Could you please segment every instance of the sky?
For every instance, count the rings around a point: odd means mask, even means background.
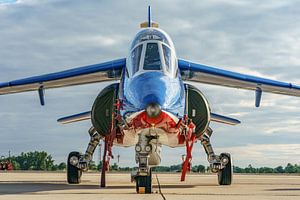
[[[152,5],[153,18],[173,39],[178,57],[238,72],[261,76],[294,83],[300,85],[300,2],[296,0],[283,1],[265,0],[192,0],[188,1],[170,0],[150,1],[130,0],[124,1],[88,0],[20,0],[16,1],[0,0],[0,82],[36,75],[59,71],[79,66],[98,63],[127,56],[130,43],[139,28],[139,24],[147,20],[147,6]],[[257,167],[285,165],[289,162],[300,164],[300,102],[300,98],[263,93],[261,108],[254,108],[254,92],[201,84],[195,84],[208,98],[212,111],[239,119],[243,124],[232,126],[210,123],[214,131],[211,141],[217,153],[230,152],[234,159],[234,164],[244,167],[250,164]],[[84,152],[89,140],[88,130],[92,123],[86,121],[62,126],[55,121],[59,118],[68,115],[90,110],[97,95],[108,83],[95,84],[49,90],[46,91],[46,107],[40,107],[37,92],[0,96],[0,155],[7,155],[9,150],[14,156],[24,151],[43,150],[49,152],[58,163],[66,160],[68,153],[74,150]],[[175,149],[163,147],[162,166],[181,163],[181,155],[186,153],[184,148]],[[113,153],[120,156],[120,166],[135,166],[134,149],[114,147]],[[196,143],[193,153],[193,164],[208,165],[205,153],[200,143]],[[98,161],[99,154],[97,149],[94,158]]]

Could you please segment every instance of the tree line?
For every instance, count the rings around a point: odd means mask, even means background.
[[[275,167],[276,168],[266,167],[260,167],[256,168],[251,166],[253,165],[247,165],[249,166],[245,168],[241,168],[236,166],[233,167],[233,172],[236,173],[258,173],[256,174],[263,173],[300,173],[300,165],[288,163],[285,167],[281,166]]]
[[[12,163],[14,170],[32,170],[49,171],[66,170],[66,163],[62,162],[58,164],[55,164],[53,159],[51,155],[44,151],[36,151],[32,152],[23,152],[17,156],[12,156],[8,158],[1,158],[0,162],[8,161]],[[249,164],[247,167],[243,168],[236,166],[233,167],[233,172],[236,173],[265,173],[300,173],[300,165],[288,163],[285,167],[279,166],[274,168],[268,167],[260,167],[256,168]],[[160,166],[154,167],[151,169],[155,172],[181,172],[182,164],[176,164],[178,165],[164,166]],[[138,169],[135,167],[122,167],[117,164],[118,163],[114,163],[110,165],[110,171],[120,171],[127,172],[132,171]],[[209,167],[202,165],[194,165],[191,167],[191,171],[197,173],[205,173],[210,171]],[[101,171],[102,167],[102,162],[98,163],[98,164],[92,161],[89,166],[89,170]]]
[[[63,162],[59,164],[55,164],[53,159],[51,155],[44,151],[38,152],[40,151],[35,151],[33,152],[22,152],[20,155],[16,156],[12,156],[8,158],[2,158],[1,157],[0,162],[8,161],[13,164],[13,169],[16,170],[31,170],[50,171],[62,170],[66,169],[66,164]]]
[[[276,168],[266,167],[260,167],[256,168],[251,165],[247,166],[248,167],[242,168],[237,166],[233,166],[233,172],[236,173],[240,173],[259,174],[280,173],[300,173],[300,165],[288,163],[285,167],[281,166],[275,167]],[[182,166],[183,165],[179,164],[178,165],[164,166],[158,166],[153,168],[153,171],[158,172],[181,172],[181,168]],[[210,168],[203,165],[196,165],[192,166],[191,171],[197,173],[208,173],[210,172]],[[115,166],[114,169],[118,169],[120,171],[130,171],[135,169],[136,168],[124,167],[119,167]]]

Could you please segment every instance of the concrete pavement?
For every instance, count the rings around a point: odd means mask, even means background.
[[[82,184],[78,185],[68,185],[66,182],[66,174],[53,172],[0,172],[0,200],[7,200],[18,199],[23,200],[32,199],[48,200],[52,199],[59,200],[68,199],[76,200],[95,199],[100,200],[104,199],[111,200],[130,200],[134,199],[153,200],[159,200],[164,199],[158,192],[156,177],[153,173],[154,194],[135,194],[135,184],[130,182],[130,174],[120,174],[112,173],[108,174],[107,181],[108,188],[102,189],[99,188],[99,179],[100,177],[98,173],[84,173],[82,179]],[[189,174],[186,179],[186,182],[180,183],[180,174],[158,174],[163,193],[167,200],[172,199],[177,199],[194,200],[203,199],[214,200],[219,199],[232,200],[239,199],[243,200],[248,199],[267,200],[271,199],[290,200],[300,200],[300,176],[296,175],[234,175],[234,183],[230,186],[219,186],[217,183],[217,175],[209,175]]]

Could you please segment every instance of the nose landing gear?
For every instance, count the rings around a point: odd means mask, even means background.
[[[140,133],[139,136],[139,140],[135,147],[136,155],[136,161],[138,164],[138,170],[132,174],[132,181],[136,181],[136,192],[139,193],[143,193],[147,194],[152,193],[152,170],[150,166],[154,166],[159,164],[161,159],[153,155],[159,151],[157,144],[156,146],[151,143],[152,140],[156,140],[158,138],[153,136],[147,135]]]
[[[144,194],[142,193],[147,194],[153,193],[152,192],[152,170],[150,169],[148,174],[144,176],[140,175],[134,177],[134,179],[136,183],[136,192],[139,193]]]

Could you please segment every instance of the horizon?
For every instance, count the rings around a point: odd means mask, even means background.
[[[250,163],[249,164],[245,166],[241,166],[235,165],[233,164],[234,167],[247,168],[251,166],[251,167],[256,168],[264,168],[264,167],[276,169],[274,168],[278,167],[285,167],[289,165],[289,164],[296,165],[300,167],[299,163],[289,163],[283,164],[276,166],[256,166]],[[0,160],[8,160],[12,157],[16,157],[21,155],[22,154],[17,155],[11,154],[10,158],[3,155],[0,155]],[[121,163],[115,162],[110,162],[110,166],[116,164],[120,167],[123,168],[127,168],[125,167],[133,168],[138,166],[132,166],[118,165]],[[160,165],[155,167],[169,167],[174,166],[181,165],[184,163],[182,162],[180,163],[175,163],[168,165]],[[192,166],[203,165],[201,166],[209,167],[209,165],[206,161],[206,164],[202,163],[193,163],[192,161]],[[58,162],[57,163],[54,157],[51,158],[54,160],[54,164],[61,164],[62,162],[66,164],[66,161]],[[97,165],[101,164],[100,163],[99,159],[97,162],[94,159],[90,161],[93,162]],[[34,151],[30,151],[26,152],[20,152],[23,153],[36,152]],[[47,152],[46,153],[51,156],[53,156]],[[112,159],[113,161],[116,159]]]

